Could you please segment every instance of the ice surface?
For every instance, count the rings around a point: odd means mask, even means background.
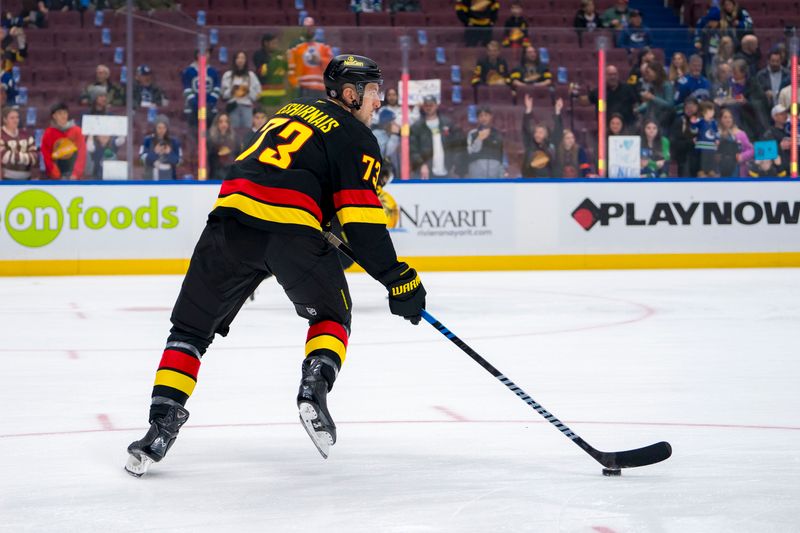
[[[0,531],[87,531],[562,532],[800,532],[800,277],[796,269],[732,270],[454,273],[424,273],[430,312],[589,443],[602,450],[621,450],[668,439],[675,452],[666,463],[624,471],[621,478],[602,477],[601,467],[429,325],[412,326],[388,313],[384,290],[364,274],[348,277],[356,306],[348,358],[328,402],[340,433],[328,461],[322,460],[297,419],[295,399],[306,328],[274,281],[267,281],[235,321],[230,336],[216,340],[203,361],[197,389],[187,406],[192,415],[168,457],[140,480],[123,473],[126,445],[144,434],[153,377],[169,326],[169,312],[182,279],[175,277],[0,278],[2,328],[0,360]]]

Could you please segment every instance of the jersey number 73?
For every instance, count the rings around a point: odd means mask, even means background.
[[[288,118],[282,117],[275,117],[262,127],[262,132],[254,143],[237,157],[236,161],[244,160],[260,147],[268,133],[277,128],[284,126],[276,135],[288,142],[277,144],[274,148],[268,147],[263,150],[258,157],[259,161],[285,170],[292,164],[292,157],[312,136],[314,132],[309,126],[297,121],[292,121]]]

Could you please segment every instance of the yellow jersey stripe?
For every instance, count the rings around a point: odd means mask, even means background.
[[[195,380],[183,374],[167,369],[157,370],[154,386],[167,386],[179,390],[190,397],[196,385]]]
[[[213,207],[227,207],[236,209],[252,217],[267,221],[288,224],[294,224],[308,226],[321,231],[321,226],[318,220],[312,215],[306,211],[296,208],[276,206],[261,203],[239,194],[233,194],[222,198],[218,198]]]
[[[385,210],[381,207],[343,207],[337,211],[337,217],[342,225],[349,223],[368,223],[386,225],[387,221]]]
[[[314,351],[320,349],[326,349],[332,351],[338,355],[342,363],[344,362],[346,354],[346,349],[341,340],[331,335],[324,334],[313,338],[306,343],[305,348],[307,357]]]

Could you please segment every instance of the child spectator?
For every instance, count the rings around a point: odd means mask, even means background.
[[[548,86],[552,84],[552,75],[548,66],[541,61],[538,51],[534,46],[526,46],[523,50],[519,66],[512,71],[509,77],[512,91],[516,91],[525,86]]]
[[[88,106],[91,102],[91,96],[90,91],[94,88],[101,88],[105,89],[108,99],[108,103],[113,106],[125,106],[125,91],[119,86],[110,81],[110,69],[106,66],[101,64],[96,66],[96,80],[92,83],[87,85],[80,97],[80,103]]]
[[[1,180],[31,180],[33,169],[38,167],[39,156],[34,137],[26,131],[19,128],[20,118],[19,109],[5,106],[2,110],[2,130],[0,134],[0,160],[2,171]]]
[[[549,178],[554,177],[554,160],[555,150],[549,139],[550,135],[547,127],[543,124],[536,124],[531,131],[531,123],[533,119],[533,97],[529,94],[524,95],[525,113],[522,120],[522,136],[524,151],[521,172],[523,178]]]
[[[228,114],[223,112],[216,117],[209,130],[208,139],[209,169],[209,175],[211,180],[220,180],[224,179],[237,154],[238,144],[236,137],[230,124],[230,120]]]
[[[680,52],[674,52],[671,59],[668,78],[671,83],[675,83],[680,78],[684,76],[688,71],[688,63],[685,55]]]
[[[139,156],[144,166],[144,179],[159,181],[177,179],[177,166],[181,163],[182,155],[180,142],[169,134],[169,119],[164,115],[158,115],[155,120],[154,133],[145,137],[139,151]]]
[[[626,49],[630,52],[635,49],[640,49],[651,45],[652,39],[650,31],[647,27],[643,26],[641,13],[638,9],[629,10],[629,19],[628,24],[621,32],[618,39],[618,46]]]
[[[184,114],[191,132],[196,133],[198,117],[199,57],[199,51],[195,50],[195,59],[189,66],[184,69],[181,76],[183,88],[184,106]],[[220,77],[218,71],[210,65],[210,50],[206,50],[206,103],[207,125],[212,122],[217,113],[216,106],[221,93],[220,84]]]
[[[458,18],[465,27],[465,45],[469,47],[486,46],[492,39],[492,29],[496,22],[499,9],[499,2],[496,0],[456,0],[455,5],[455,10]]]
[[[688,97],[684,102],[684,113],[676,116],[670,130],[671,159],[678,164],[678,177],[695,177],[698,171],[699,161],[694,146],[694,140],[698,132],[697,123],[699,119],[697,115],[699,108],[698,101],[693,97]]]
[[[754,158],[754,148],[745,132],[738,128],[731,110],[726,108],[721,111],[719,120],[720,132],[720,143],[718,148],[719,166],[719,176],[724,177],[743,177],[748,175],[748,162]]]
[[[641,178],[660,178],[669,176],[670,146],[669,139],[661,135],[659,124],[653,120],[647,120],[644,124],[643,131],[641,137]]]
[[[596,12],[596,8],[594,0],[581,0],[581,7],[577,12],[574,19],[573,25],[577,32],[580,46],[583,47],[583,34],[595,31],[601,25],[599,16]]]
[[[372,130],[378,144],[384,165],[388,163],[399,173],[400,165],[399,149],[400,145],[400,129],[395,122],[395,115],[393,111],[387,108],[382,108],[379,113],[375,113],[379,118],[377,125]]]
[[[701,117],[696,123],[697,133],[695,140],[695,149],[698,153],[699,163],[698,177],[715,177],[719,175],[716,160],[717,150],[719,143],[719,130],[717,122],[715,119],[715,107],[713,102],[708,101],[704,101],[699,103],[699,109]]]
[[[41,151],[45,166],[45,172],[47,179],[78,180],[83,176],[86,160],[86,146],[81,128],[70,119],[67,105],[63,103],[57,103],[51,109],[51,124],[44,132],[41,143]]]
[[[503,178],[505,172],[503,163],[504,157],[502,134],[492,126],[492,113],[490,108],[482,107],[478,112],[478,127],[470,131],[467,136],[467,152],[469,156],[468,178]]]
[[[262,107],[268,109],[279,106],[287,97],[286,83],[288,72],[288,63],[286,53],[280,49],[278,37],[271,33],[265,33],[261,40],[261,48],[253,54],[253,62],[261,87],[261,91],[259,95],[259,101]]]
[[[473,87],[480,85],[502,85],[507,84],[509,75],[509,69],[505,60],[500,55],[500,44],[496,41],[491,41],[486,46],[487,54],[481,59],[476,64],[471,82]]]
[[[91,178],[99,180],[103,180],[103,162],[109,160],[113,161],[118,160],[118,151],[125,143],[125,136],[89,135],[86,140],[87,159],[86,170],[86,174]]]
[[[787,176],[787,172],[779,155],[775,160],[763,160],[750,162],[748,166],[748,176],[758,178],[785,177]]]
[[[506,20],[504,33],[502,43],[503,47],[519,48],[520,47],[530,46],[530,42],[528,34],[528,28],[529,24],[526,17],[523,16],[523,9],[520,1],[514,1],[511,5],[511,16]]]
[[[256,74],[248,69],[247,56],[244,51],[239,51],[234,54],[231,70],[226,71],[223,75],[221,83],[222,97],[226,104],[226,112],[229,116],[231,127],[240,139],[246,135],[246,130],[250,127],[252,122],[253,108],[261,91],[261,86]]]
[[[158,108],[167,106],[168,102],[161,88],[160,88],[153,83],[153,74],[151,68],[147,65],[141,65],[137,67],[133,87],[133,98],[135,107],[152,108]]]
[[[719,7],[713,5],[704,17],[699,20],[695,31],[694,42],[694,46],[697,51],[702,57],[707,68],[711,68],[718,52],[722,36],[720,28],[720,23],[721,15]]]

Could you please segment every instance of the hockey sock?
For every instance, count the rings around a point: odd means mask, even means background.
[[[326,365],[322,370],[323,375],[328,382],[328,390],[331,390],[339,370],[345,359],[348,340],[347,331],[343,325],[334,321],[327,320],[309,326],[305,348],[306,360],[311,357],[318,357],[332,361],[334,366]]]
[[[171,404],[175,403],[184,406],[194,390],[200,365],[201,352],[191,344],[183,342],[171,341],[167,345],[164,351],[157,371],[152,394],[152,402],[150,412],[150,421],[165,415]]]

